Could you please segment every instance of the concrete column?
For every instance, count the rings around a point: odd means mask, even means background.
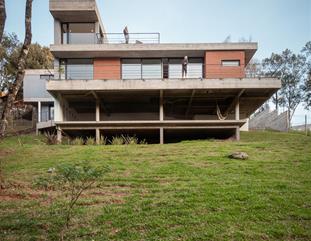
[[[96,128],[96,144],[99,145],[100,143],[100,129],[98,128]]]
[[[55,99],[54,105],[55,103],[54,110],[54,117],[55,121],[63,121],[63,115],[62,98],[60,94]]]
[[[236,127],[236,130],[235,137],[238,142],[240,139],[240,128],[238,127]]]
[[[164,120],[164,114],[163,99],[163,90],[160,90],[160,94],[159,105],[159,120],[162,121]]]
[[[97,99],[96,104],[96,121],[99,122],[100,120],[100,103]]]
[[[235,106],[235,120],[240,120],[240,113],[239,104],[239,100],[238,100]]]
[[[38,122],[41,122],[42,118],[41,117],[41,101],[38,101]]]
[[[62,131],[60,127],[57,127],[57,143],[60,144],[61,144],[62,140]]]
[[[160,128],[160,144],[164,144],[164,129],[162,128]]]

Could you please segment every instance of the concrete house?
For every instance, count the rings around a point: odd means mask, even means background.
[[[27,72],[24,88],[34,91],[37,87],[39,92],[28,93],[24,99],[33,103],[42,111],[47,105],[53,113],[53,124],[56,128],[59,142],[64,134],[71,136],[81,135],[86,136],[94,136],[98,142],[101,136],[111,136],[123,134],[133,135],[155,142],[163,143],[182,139],[201,138],[234,138],[239,139],[240,127],[244,125],[248,117],[281,87],[280,80],[272,78],[248,78],[245,68],[257,50],[257,43],[250,42],[236,43],[160,43],[160,33],[129,33],[128,44],[123,33],[106,33],[95,0],[50,0],[50,11],[54,19],[54,43],[49,47],[55,58],[54,70],[47,72]],[[188,56],[187,75],[183,75],[183,59]],[[34,79],[40,82],[38,88]],[[46,118],[40,117],[40,121],[46,121]],[[48,119],[52,119],[50,114]]]

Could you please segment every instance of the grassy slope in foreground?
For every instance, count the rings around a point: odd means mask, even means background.
[[[241,142],[219,141],[192,141],[166,145],[108,146],[45,146],[37,137],[25,136],[21,138],[22,147],[16,138],[10,138],[0,143],[0,159],[5,162],[5,175],[8,180],[15,184],[15,188],[11,188],[0,193],[0,240],[24,240],[57,239],[57,231],[53,228],[58,221],[56,214],[50,214],[49,205],[57,193],[54,191],[34,190],[32,184],[35,177],[39,175],[47,175],[47,169],[61,163],[89,160],[95,165],[109,165],[112,170],[96,188],[87,193],[80,202],[78,212],[67,238],[69,240],[289,240],[311,240],[311,138],[300,134],[294,134],[267,132],[242,133]],[[247,161],[230,160],[226,157],[233,151],[246,151],[250,157]]]

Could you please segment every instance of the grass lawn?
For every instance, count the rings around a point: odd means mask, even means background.
[[[0,158],[4,163],[4,174],[6,182],[10,184],[7,189],[0,191],[0,240],[58,240],[58,231],[55,225],[60,221],[55,208],[51,208],[56,201],[57,191],[46,191],[32,186],[37,176],[48,175],[47,170],[61,163],[88,160],[93,164],[109,166],[111,170],[96,187],[85,194],[79,202],[75,217],[66,237],[67,240],[207,240],[311,240],[311,138],[298,133],[251,132],[242,134],[240,142],[208,140],[204,141],[188,141],[175,144],[161,145],[97,146],[73,146],[67,145],[47,146],[36,136],[22,136],[19,141],[16,137],[6,139],[0,143]],[[234,151],[245,151],[250,155],[248,160],[231,160],[226,156]]]

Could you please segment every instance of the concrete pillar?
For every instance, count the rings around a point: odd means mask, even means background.
[[[162,128],[160,128],[160,144],[164,144],[164,129]]]
[[[62,131],[60,127],[57,127],[57,143],[60,144],[61,144],[62,140]]]
[[[239,104],[239,100],[238,100],[235,106],[235,120],[240,120],[240,115]]]
[[[236,127],[236,130],[235,137],[238,142],[240,139],[240,128],[238,127]]]
[[[96,144],[99,145],[100,143],[100,129],[98,128],[96,128]]]
[[[55,103],[54,110],[54,115],[55,121],[63,121],[63,115],[62,98],[60,94],[55,99],[54,105]]]
[[[38,101],[38,122],[41,122],[42,118],[41,117],[41,101]]]
[[[163,90],[160,90],[159,106],[159,120],[162,121],[164,120],[164,114],[163,99]]]
[[[99,122],[100,120],[100,103],[97,99],[96,104],[96,121]]]
[[[60,21],[59,21],[55,19],[54,20],[54,44],[61,44],[61,25]]]

